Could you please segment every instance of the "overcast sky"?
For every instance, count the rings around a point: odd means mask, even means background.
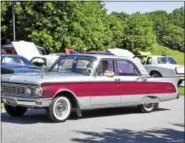
[[[105,1],[107,2],[103,2],[105,3],[105,7],[108,11],[108,13],[111,13],[113,11],[119,12],[123,11],[129,14],[133,13],[138,11],[142,13],[147,12],[158,10],[166,10],[167,12],[171,12],[173,9],[182,7],[183,5],[184,7],[184,2],[111,2]]]

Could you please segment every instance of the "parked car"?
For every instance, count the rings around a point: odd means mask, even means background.
[[[11,54],[17,54],[15,49],[13,45],[14,44],[5,44],[7,45],[3,45],[2,48],[2,49],[6,51],[6,53]],[[41,55],[46,55],[46,52],[44,48],[40,46],[36,45],[36,46],[38,50]]]
[[[152,77],[179,77],[178,86],[184,86],[184,65],[179,65],[173,57],[169,56],[162,56],[151,55],[147,56],[136,56],[134,57],[139,57],[141,59],[144,66],[149,73]],[[146,60],[143,60],[144,59]]]
[[[20,73],[36,72],[40,72],[40,69],[35,66],[29,61],[25,58],[21,56],[17,55],[7,54],[1,54],[1,74],[5,74]]]
[[[141,112],[151,112],[157,108],[159,102],[167,101],[179,98],[177,86],[176,87],[178,79],[172,78],[151,78],[148,73],[141,63],[132,58],[121,57],[106,55],[97,55],[79,54],[77,55],[71,55],[58,59],[50,68],[48,72],[35,74],[32,73],[24,75],[6,75],[2,76],[2,97],[5,104],[5,109],[8,114],[12,116],[22,116],[29,107],[38,107],[46,109],[49,118],[54,121],[65,121],[69,117],[72,110],[76,111],[78,116],[82,116],[81,110],[89,110],[103,108],[130,106],[137,106]]]

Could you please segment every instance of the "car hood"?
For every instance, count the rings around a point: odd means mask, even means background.
[[[89,78],[90,76],[83,75],[70,73],[62,73],[50,72],[47,72],[43,73],[32,73],[16,74],[11,74],[3,75],[1,76],[2,82],[6,82],[19,83],[30,84],[34,84],[39,85],[43,83],[51,83],[56,82],[54,83],[61,82],[71,82],[80,81],[84,79],[88,80],[88,76]]]
[[[20,73],[33,72],[40,72],[40,69],[38,67],[30,65],[29,66],[27,65],[20,65],[6,64],[2,64],[1,67],[4,68],[12,70],[16,73]]]

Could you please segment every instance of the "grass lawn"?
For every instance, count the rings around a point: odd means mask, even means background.
[[[1,107],[2,110],[4,107],[3,103],[2,102],[0,107]]]
[[[180,93],[183,95],[185,95],[184,88],[182,87],[180,87],[178,88]]]

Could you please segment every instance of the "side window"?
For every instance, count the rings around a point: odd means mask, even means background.
[[[111,72],[115,73],[114,67],[114,63],[113,60],[102,60],[99,64],[99,65],[96,71],[96,75],[101,76],[105,75],[103,74],[107,72]]]
[[[58,71],[56,72],[65,71],[72,71],[72,68],[74,59],[62,59],[60,60],[59,60],[57,64],[53,67],[51,71]]]
[[[152,57],[148,57],[146,63],[147,64],[152,64]]]
[[[133,64],[127,61],[121,60],[120,60],[116,62],[118,75],[121,76],[138,76],[139,74],[137,70]]]

